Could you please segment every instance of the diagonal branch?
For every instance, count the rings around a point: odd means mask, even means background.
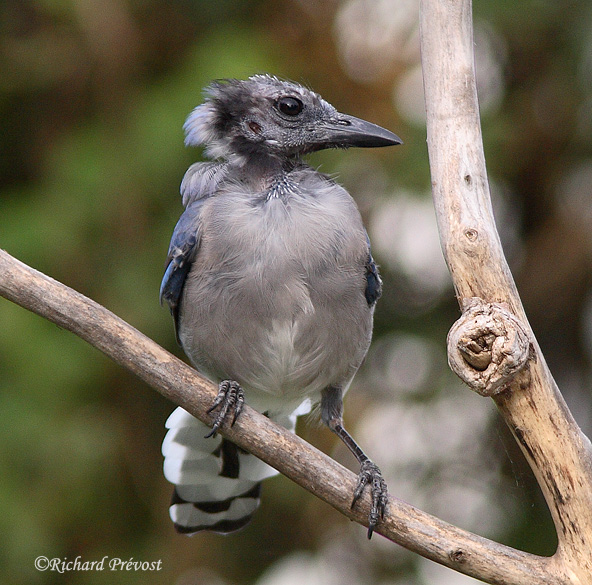
[[[554,520],[559,543],[556,555],[573,583],[592,583],[592,452],[590,441],[584,436],[571,415],[551,375],[529,325],[500,243],[493,216],[484,158],[474,71],[471,0],[421,0],[421,43],[427,118],[427,132],[433,192],[442,245],[463,313],[462,334],[449,337],[459,341],[449,348],[450,362],[459,368],[458,373],[475,390],[492,396],[530,464],[540,485]],[[506,364],[510,377],[497,376],[497,386],[493,387],[477,365],[480,360],[488,370],[495,352],[511,338],[515,342],[506,351],[497,351],[499,364]],[[497,321],[487,328],[481,325],[495,313]],[[530,342],[530,353],[524,353],[524,338]],[[465,359],[457,359],[460,352]]]

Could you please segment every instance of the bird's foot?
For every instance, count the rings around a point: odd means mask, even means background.
[[[231,419],[230,426],[233,426],[241,412],[244,404],[244,392],[239,383],[231,380],[224,380],[219,385],[219,392],[214,402],[207,412],[210,413],[219,408],[218,412],[215,416],[211,431],[204,438],[215,437],[220,427],[231,412]]]
[[[361,463],[360,472],[358,476],[358,481],[351,505],[352,509],[361,496],[366,486],[370,487],[372,501],[372,505],[368,520],[369,524],[368,529],[368,539],[370,539],[378,522],[384,518],[385,511],[388,499],[388,492],[386,483],[378,466],[369,459]]]

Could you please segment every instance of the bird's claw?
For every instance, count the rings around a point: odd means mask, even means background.
[[[361,465],[356,488],[354,492],[351,508],[353,508],[356,503],[363,493],[366,486],[369,485],[372,499],[372,506],[368,518],[368,539],[370,539],[378,522],[384,518],[388,497],[388,490],[379,467],[370,460],[366,460]]]
[[[244,392],[241,386],[237,382],[229,380],[224,380],[219,385],[219,391],[214,402],[207,412],[211,413],[219,407],[219,411],[215,416],[211,431],[204,438],[215,437],[220,427],[224,422],[229,412],[232,412],[232,418],[229,426],[233,426],[241,412],[244,404]]]

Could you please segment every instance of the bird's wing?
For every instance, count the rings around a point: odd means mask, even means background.
[[[368,254],[366,264],[366,282],[365,297],[369,306],[373,306],[380,297],[382,293],[382,281],[379,274],[378,269],[371,252],[370,242],[367,233],[366,236],[368,247]]]
[[[220,163],[196,163],[190,167],[186,173],[181,186],[181,192],[185,209],[174,229],[168,252],[165,271],[160,289],[160,303],[166,302],[170,309],[175,322],[175,326],[178,335],[178,314],[180,301],[186,278],[199,250],[201,223],[200,215],[204,202],[210,197],[214,195],[225,174],[225,165]]]

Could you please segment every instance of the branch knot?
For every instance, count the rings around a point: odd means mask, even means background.
[[[525,328],[504,304],[486,303],[480,298],[474,297],[463,301],[463,313],[459,320],[452,326],[448,335],[448,359],[451,369],[473,390],[483,396],[492,396],[504,390],[513,378],[526,364],[530,355],[530,339]]]

